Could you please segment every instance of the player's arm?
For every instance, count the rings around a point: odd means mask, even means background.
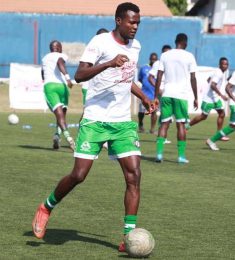
[[[144,105],[148,112],[146,114],[152,113],[153,112],[157,109],[158,103],[154,102],[152,102],[147,98],[149,97],[146,97],[139,87],[133,82],[131,88],[131,90],[132,94],[133,94],[141,100],[143,105]]]
[[[153,87],[155,87],[155,77],[151,74],[149,74],[148,79],[148,80]]]
[[[212,90],[216,92],[218,95],[219,96],[225,101],[229,100],[228,99],[226,96],[221,93],[217,87],[217,84],[213,81],[212,81],[210,86]]]
[[[235,101],[235,96],[233,94],[233,90],[232,92],[233,85],[230,83],[228,83],[225,88],[225,90],[228,95],[231,99]]]
[[[164,71],[160,70],[158,70],[157,77],[157,81],[155,83],[155,95],[154,102],[158,104],[159,104],[159,100],[158,98],[160,94],[160,87],[162,79],[162,78]]]
[[[44,71],[45,70],[41,69],[41,75],[43,82],[45,78],[44,77]]]
[[[197,88],[197,82],[195,72],[191,72],[190,75],[190,80],[191,86],[194,96],[194,108],[197,109],[198,109],[198,103]]]
[[[111,67],[121,67],[125,62],[129,61],[128,57],[126,55],[118,54],[115,58],[110,61],[101,64],[95,65],[94,65],[88,62],[80,62],[74,77],[76,82],[78,83],[89,80],[98,74],[107,69]]]
[[[61,73],[64,75],[67,82],[68,87],[71,88],[72,88],[73,84],[72,83],[69,75],[66,68],[64,59],[60,57],[57,62],[57,65]]]

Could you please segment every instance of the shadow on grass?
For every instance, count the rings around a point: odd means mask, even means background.
[[[36,247],[47,244],[54,245],[61,245],[69,241],[79,241],[87,243],[99,244],[100,245],[118,250],[118,246],[106,241],[102,240],[98,238],[90,237],[91,236],[103,237],[105,236],[93,234],[80,232],[76,230],[72,230],[52,229],[47,229],[47,232],[45,236],[42,240],[32,241],[28,241],[27,240],[26,245],[33,247]],[[34,237],[33,233],[32,231],[28,231],[23,234],[23,236]]]
[[[71,149],[70,151],[69,147],[65,146],[61,146],[61,148],[68,148],[68,150],[69,151],[66,151],[58,149],[57,150],[52,148],[46,147],[37,146],[27,145],[19,145],[18,147],[26,149],[42,150],[50,151],[55,152],[60,152],[64,153],[71,152]]]
[[[157,164],[161,164],[161,163],[157,163],[156,161],[156,157],[146,155],[142,155],[141,157],[141,161],[142,160],[153,162]],[[179,163],[175,160],[164,159],[164,162],[162,163],[167,162],[174,163],[174,164],[178,164]]]

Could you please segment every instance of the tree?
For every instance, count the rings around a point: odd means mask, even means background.
[[[168,7],[171,11],[173,15],[180,16],[185,15],[185,14],[187,10],[187,0],[164,0],[164,1]]]

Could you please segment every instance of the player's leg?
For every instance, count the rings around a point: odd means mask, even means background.
[[[157,113],[155,112],[151,114],[151,124],[150,133],[154,134],[157,132],[155,131],[157,120]]]
[[[40,204],[35,214],[32,224],[33,231],[34,235],[38,238],[43,238],[46,232],[46,228],[51,212],[56,205],[78,184],[84,181],[92,165],[93,160],[82,159],[80,158],[76,158],[72,172],[68,175],[62,178],[55,189],[48,197],[44,203]]]
[[[156,162],[162,162],[163,160],[164,147],[170,122],[171,122],[173,113],[172,100],[171,98],[166,97],[162,97],[161,100],[161,113],[160,120],[161,120],[156,143]]]
[[[143,120],[144,120],[145,113],[145,109],[143,105],[142,104],[141,102],[139,105],[138,119],[138,123],[139,131],[140,133],[144,133],[145,132]]]
[[[217,131],[221,130],[223,127],[224,120],[225,116],[225,112],[223,103],[220,99],[217,103],[216,101],[216,110],[218,115],[217,120]],[[226,136],[222,136],[220,140],[224,141],[228,141],[229,139],[230,138]]]
[[[225,136],[229,135],[235,131],[235,105],[230,105],[230,120],[229,125],[225,127],[221,130],[216,132],[215,135],[208,139],[207,139],[206,143],[209,147],[210,149],[214,151],[218,151],[219,149],[216,144],[216,142],[222,138],[224,136]]]
[[[204,120],[206,120],[212,108],[211,105],[213,104],[208,103],[204,101],[203,101],[201,105],[201,109],[202,113],[198,115],[196,115],[192,120],[191,118],[190,122],[185,124],[185,126],[187,130],[192,126]]]
[[[100,151],[101,151],[103,142],[96,142],[97,136],[97,127],[98,123],[92,125],[92,122],[87,122],[90,120],[82,120],[80,128],[80,132],[78,136],[74,156],[76,157],[73,169],[70,174],[62,178],[55,189],[48,197],[45,202],[39,206],[37,210],[32,224],[33,226],[33,231],[36,237],[41,238],[45,235],[46,230],[46,226],[51,212],[54,207],[78,184],[84,181],[93,163],[93,160],[96,159]],[[102,138],[102,129],[98,133]],[[86,127],[86,123],[90,123],[88,128]]]
[[[140,192],[140,178],[141,174],[140,169],[140,155],[141,155],[139,143],[139,138],[137,134],[137,123],[129,121],[131,122],[117,123],[113,123],[107,124],[107,128],[109,132],[110,139],[108,148],[109,156],[112,158],[117,158],[122,169],[126,183],[126,188],[124,198],[125,211],[124,222],[124,235],[128,233],[131,229],[135,228],[137,217],[137,213],[139,204]],[[120,243],[119,251],[125,251],[124,244]]]
[[[177,142],[178,158],[178,162],[181,163],[186,163],[190,162],[186,159],[185,153],[186,149],[186,140],[185,121],[186,123],[189,117],[188,114],[188,104],[187,100],[177,99],[172,100],[174,101],[173,105],[175,118],[176,119],[177,133]]]

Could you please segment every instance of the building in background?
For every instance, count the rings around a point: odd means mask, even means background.
[[[194,4],[190,10],[186,13],[186,15],[191,16],[199,16],[203,18],[204,20],[204,24],[205,31],[212,33],[227,34],[235,34],[235,1],[233,0],[199,0],[194,3]],[[193,1],[190,1],[189,5],[190,7]]]

